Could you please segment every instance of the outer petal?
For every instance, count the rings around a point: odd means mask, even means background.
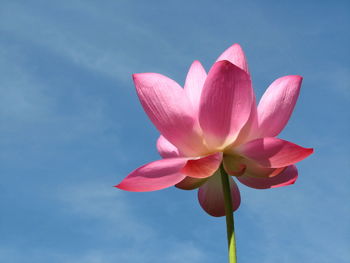
[[[282,172],[285,168],[286,167],[276,168],[269,168],[263,167],[254,161],[244,158],[241,156],[225,154],[223,160],[224,167],[227,173],[233,176],[239,177],[245,174],[247,174],[252,177],[260,177],[264,178],[271,177],[275,176]]]
[[[164,137],[168,139],[171,143],[181,150],[181,152],[188,156],[196,156],[200,155],[204,152],[207,152],[203,144],[197,119],[192,106],[183,89],[174,81],[162,75],[154,73],[143,73],[139,74],[134,74],[133,77],[138,95],[141,103],[145,111],[153,123]]]
[[[273,177],[279,174],[285,170],[285,167],[275,168],[267,168],[260,165],[254,161],[246,159],[245,158],[244,163],[246,166],[245,173],[243,174],[247,175],[247,174],[251,177],[265,178],[272,177]]]
[[[268,137],[266,138],[256,139],[238,147],[237,152],[250,159],[255,161],[264,167],[278,168],[279,167],[285,167],[300,161],[304,159],[314,152],[312,148],[304,148],[300,146],[290,142],[276,138],[272,137]]]
[[[122,189],[122,190],[139,192],[152,191],[163,189],[174,185],[178,183],[183,180],[186,176],[182,173],[181,174],[181,169],[185,166],[188,160],[187,158],[168,158],[149,163],[137,169],[132,172],[119,184],[115,187]]]
[[[248,66],[245,55],[240,45],[238,44],[233,44],[232,46],[227,49],[221,54],[217,60],[218,61],[226,60],[237,66],[245,71],[249,74]]]
[[[292,184],[295,182],[298,176],[298,172],[296,166],[292,165],[287,167],[283,170],[284,171],[273,177],[264,177],[266,178],[258,177],[252,177],[247,174],[237,178],[240,182],[246,185],[246,186],[258,189],[265,189],[278,187],[285,186]]]
[[[302,77],[294,75],[295,76],[288,76],[282,77],[276,80],[271,84],[262,97],[259,103],[258,108],[258,117],[260,137],[273,137],[278,135],[283,129],[287,123],[292,113],[297,100],[299,94],[302,81]]]
[[[186,177],[186,178],[182,180],[182,181],[175,185],[178,188],[184,190],[192,190],[197,188],[204,184],[208,179],[206,178],[198,178]]]
[[[186,166],[180,171],[190,177],[197,178],[206,178],[213,175],[215,172],[219,167],[221,163],[222,157],[222,153],[214,153],[216,154],[209,155],[199,159],[189,160],[186,165]]]
[[[220,148],[226,146],[234,141],[238,133],[247,121],[250,115],[251,107],[253,96],[250,77],[247,73],[238,67],[227,61],[219,61],[214,64],[209,73],[204,85],[201,98],[199,117],[199,121],[202,128],[205,139],[210,148]]]
[[[224,194],[222,188],[220,173],[216,172],[213,176],[209,178],[207,182],[199,188],[198,195],[199,202],[201,206],[208,214],[216,217],[225,216]],[[233,209],[234,211],[237,210],[240,204],[240,195],[239,190],[237,186],[232,177],[229,177],[231,190]]]
[[[201,94],[204,83],[207,76],[205,69],[203,67],[199,61],[194,61],[191,66],[187,75],[184,87],[185,92],[187,96],[190,100],[196,113],[197,114],[198,114],[200,101]]]
[[[157,149],[159,153],[163,158],[167,158],[178,157],[180,156],[180,153],[178,149],[165,138],[163,137],[165,136],[160,135],[157,141]]]

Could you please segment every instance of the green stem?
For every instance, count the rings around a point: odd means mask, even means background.
[[[236,250],[236,245],[234,229],[234,221],[232,203],[230,187],[229,178],[223,166],[223,164],[221,164],[220,169],[221,178],[224,196],[225,205],[226,221],[227,231],[228,249],[229,259],[229,263],[236,263],[237,261]]]

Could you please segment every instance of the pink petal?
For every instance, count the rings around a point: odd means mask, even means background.
[[[139,74],[134,74],[133,77],[137,92],[141,103],[145,111],[153,123],[163,136],[179,149],[183,153],[188,156],[197,156],[207,151],[204,146],[200,134],[200,128],[198,124],[197,116],[195,114],[192,106],[183,89],[174,81],[162,75],[154,73],[143,73]]]
[[[224,51],[219,57],[216,61],[227,60],[233,64],[239,67],[245,71],[249,74],[248,65],[245,55],[243,50],[239,44],[234,44]],[[253,93],[253,101],[250,116],[247,122],[241,130],[237,138],[233,144],[238,145],[243,143],[253,138],[257,130],[257,106],[255,100],[255,96]]]
[[[302,77],[295,75],[293,76],[288,76],[282,77],[276,80],[271,84],[262,97],[259,103],[258,108],[258,119],[259,125],[260,137],[273,137],[278,135],[283,129],[286,125],[292,113],[297,100],[299,94],[302,81]]]
[[[233,148],[238,145],[242,144],[246,142],[254,139],[257,138],[258,125],[257,118],[257,109],[255,96],[253,93],[253,102],[252,102],[250,115],[248,120],[241,130],[240,131],[236,139],[231,146],[227,147],[229,148]]]
[[[252,177],[248,175],[250,174],[246,174],[237,178],[240,182],[246,185],[246,186],[258,189],[265,189],[278,187],[285,186],[292,184],[296,181],[298,176],[298,172],[296,167],[295,165],[291,165],[287,167],[282,171],[282,172],[275,176],[271,177]]]
[[[187,96],[190,100],[196,113],[198,114],[200,101],[201,94],[204,83],[207,76],[205,69],[203,67],[199,61],[194,61],[191,66],[187,75],[184,87],[185,92]]]
[[[157,149],[159,153],[163,158],[167,158],[178,157],[180,156],[179,150],[165,138],[163,137],[165,136],[160,135],[157,141]]]
[[[245,55],[240,45],[238,44],[234,44],[223,52],[219,57],[217,60],[218,61],[226,60],[237,66],[245,71],[249,74],[248,66]]]
[[[222,188],[221,177],[219,172],[216,172],[213,176],[209,178],[207,182],[199,188],[198,195],[199,202],[201,206],[208,214],[216,217],[225,216],[225,211],[224,196]],[[231,190],[232,201],[233,207],[233,211],[237,210],[240,204],[240,195],[239,190],[237,186],[232,177],[229,177]]]
[[[198,159],[190,160],[188,161],[186,165],[181,171],[183,173],[190,177],[197,178],[206,178],[213,175],[215,172],[219,167],[221,163],[222,157],[222,153],[214,153],[216,154],[209,155]]]
[[[240,146],[236,149],[239,153],[248,158],[255,161],[259,164],[264,167],[278,168],[279,167],[285,167],[300,161],[304,159],[314,152],[312,148],[304,148],[300,146],[290,142],[276,138],[272,137],[267,137],[254,140]]]
[[[253,96],[250,77],[247,73],[231,63],[227,61],[219,61],[214,64],[209,73],[203,88],[201,99],[199,115],[199,121],[203,131],[203,135],[210,148],[219,148],[227,145],[233,142],[241,128],[245,125],[250,115],[251,107]]]
[[[275,168],[267,168],[260,165],[254,161],[246,159],[245,158],[244,163],[246,166],[245,173],[243,174],[247,174],[252,177],[257,177],[262,178],[273,177],[279,174],[283,171],[284,171],[285,167]]]
[[[145,165],[137,169],[132,172],[119,184],[115,187],[122,189],[122,190],[139,192],[152,191],[163,189],[174,185],[178,183],[183,180],[186,176],[182,173],[181,174],[181,169],[185,166],[188,160],[187,158],[169,158],[152,162]]]
[[[225,154],[223,158],[223,163],[225,171],[230,175],[235,176],[240,176],[245,173],[246,168],[246,164],[244,163],[244,159],[243,157]]]
[[[192,190],[197,188],[204,184],[208,179],[206,178],[198,178],[186,177],[186,178],[182,180],[182,181],[175,185],[176,187],[181,189],[184,190]]]

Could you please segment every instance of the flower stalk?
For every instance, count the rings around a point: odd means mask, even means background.
[[[225,205],[226,221],[227,232],[228,248],[229,263],[237,263],[236,248],[235,234],[234,227],[234,220],[232,203],[230,187],[229,178],[223,166],[221,163],[220,167],[220,171],[223,190],[224,196]]]

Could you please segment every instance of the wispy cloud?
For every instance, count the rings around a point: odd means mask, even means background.
[[[50,102],[49,98],[44,93],[44,85],[37,79],[32,76],[27,70],[22,67],[21,63],[23,59],[20,55],[18,48],[12,46],[10,51],[8,48],[0,50],[0,71],[2,76],[0,81],[1,85],[0,89],[2,96],[0,96],[0,115],[3,121],[13,121],[14,119],[18,121],[30,121],[34,118],[40,119],[48,116],[44,116],[48,113],[48,106]]]
[[[295,258],[303,258],[303,260],[310,262],[329,262],[330,259],[340,262],[347,262],[350,258],[350,253],[348,250],[348,234],[350,230],[348,223],[350,219],[350,210],[344,206],[338,206],[339,195],[343,196],[344,200],[347,199],[347,192],[342,190],[336,186],[337,182],[333,180],[329,180],[326,188],[317,184],[317,177],[323,177],[319,174],[310,179],[304,178],[302,182],[297,182],[297,184],[284,189],[274,189],[262,191],[255,191],[243,187],[244,202],[247,207],[246,213],[252,218],[252,222],[263,234],[261,235],[263,246],[258,246],[258,249],[264,257],[263,262],[283,262],[290,263],[295,262]],[[339,192],[337,196],[332,195],[333,188],[337,188]],[[313,174],[304,170],[302,176],[307,176]],[[279,242],[284,242],[283,247]],[[304,181],[311,181],[309,184]],[[341,214],[342,218],[337,217]]]
[[[68,212],[94,219],[99,226],[108,229],[111,234],[120,237],[127,237],[133,240],[131,242],[139,241],[144,242],[144,239],[148,239],[154,236],[153,230],[142,224],[142,221],[138,220],[132,216],[128,206],[128,201],[124,199],[122,194],[118,191],[114,189],[109,185],[104,185],[98,182],[96,183],[83,183],[83,184],[67,188],[59,191],[58,198],[62,201]]]
[[[149,26],[136,23],[137,17],[131,10],[124,8],[123,14],[115,15],[114,8],[118,9],[120,4],[114,3],[112,8],[108,9],[96,2],[74,2],[64,1],[58,5],[53,4],[47,7],[47,12],[43,13],[40,6],[8,2],[2,10],[8,10],[1,13],[2,25],[0,29],[9,34],[17,36],[30,43],[44,47],[68,59],[74,63],[88,70],[105,74],[126,84],[130,84],[130,75],[135,72],[145,70],[141,65],[150,60],[140,58],[152,55],[142,48],[145,43],[157,41],[157,46],[152,46],[153,50],[158,50],[159,56],[164,52],[173,63],[179,62],[184,56],[176,47],[175,43],[171,43],[158,33],[152,30]],[[84,21],[90,21],[81,32],[82,25],[78,20],[76,26],[67,21],[59,20],[55,10],[65,13],[68,19],[76,19],[70,16],[71,12]],[[117,25],[115,31],[109,32],[100,27],[100,23]],[[13,21],[11,12],[16,12],[17,20]],[[153,71],[162,70],[162,65],[155,66]],[[134,55],[129,54],[130,48],[134,50]]]
[[[139,218],[136,217],[129,208],[128,202],[119,191],[114,190],[98,182],[90,182],[58,189],[60,191],[54,192],[50,198],[55,199],[61,203],[58,207],[62,217],[68,217],[74,220],[75,217],[80,220],[82,225],[74,231],[80,231],[87,239],[96,240],[95,247],[82,250],[79,246],[72,252],[62,251],[58,248],[41,248],[34,245],[26,247],[24,251],[19,251],[20,248],[8,246],[0,247],[0,260],[13,263],[28,262],[39,262],[92,263],[110,263],[115,262],[132,263],[136,262],[155,263],[168,262],[166,263],[188,262],[195,263],[206,262],[206,253],[199,248],[191,241],[179,240],[165,236],[163,233],[145,223]],[[104,246],[106,238],[110,244]]]
[[[241,43],[247,53],[255,86],[260,95],[274,78],[286,74],[302,74],[305,78],[301,97],[294,116],[285,134],[292,140],[316,148],[315,155],[300,167],[300,178],[294,186],[266,191],[256,191],[242,186],[242,206],[237,213],[238,244],[242,263],[263,262],[349,262],[348,250],[350,213],[346,203],[349,199],[348,189],[349,151],[347,136],[349,126],[347,122],[349,93],[348,38],[344,32],[349,23],[345,1],[333,3],[319,2],[316,9],[313,3],[278,4],[274,1],[219,2],[202,1],[200,5],[186,1],[162,1],[154,3],[135,1],[97,1],[89,0],[50,2],[38,0],[32,1],[2,1],[0,11],[0,64],[1,178],[2,196],[0,204],[5,217],[1,217],[0,261],[12,263],[65,262],[71,263],[196,262],[214,262],[218,257],[225,258],[225,238],[217,233],[224,230],[224,222],[199,213],[197,201],[189,202],[185,197],[196,198],[194,193],[160,192],[150,200],[159,202],[153,206],[144,201],[139,207],[134,199],[115,190],[111,186],[142,162],[156,158],[152,140],[156,132],[149,127],[141,130],[147,121],[133,91],[130,75],[136,72],[158,72],[168,75],[181,83],[191,60],[200,59],[207,67],[223,49],[234,42]],[[47,218],[55,211],[57,217],[53,228],[49,223],[46,229],[52,237],[42,236],[35,217]],[[166,229],[164,220],[175,220],[178,229]],[[153,224],[147,221],[149,213],[162,211]],[[12,231],[22,235],[20,241],[12,238]],[[26,207],[36,207],[27,213]],[[20,228],[26,222],[30,228]],[[8,204],[15,199],[16,206]],[[122,170],[117,178],[117,169]]]

